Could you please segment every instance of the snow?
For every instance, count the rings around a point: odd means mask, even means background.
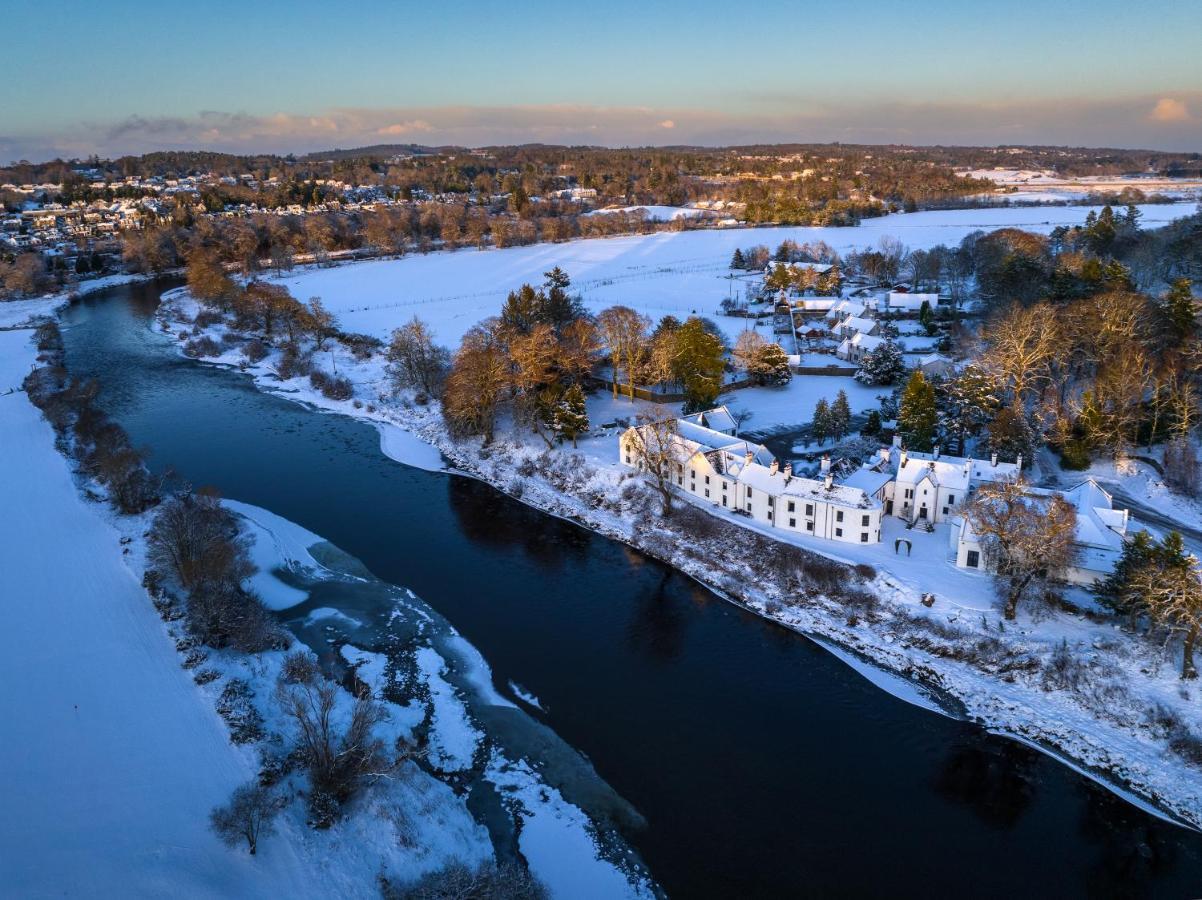
[[[0,721],[5,722],[5,738],[0,743],[0,844],[3,848],[4,892],[12,896],[329,896],[336,892],[321,873],[298,858],[285,834],[265,841],[257,858],[226,849],[208,829],[208,813],[254,772],[229,742],[224,727],[180,662],[151,603],[119,553],[119,532],[103,518],[100,507],[82,500],[66,462],[55,450],[53,431],[21,392],[0,397],[0,507],[11,513],[0,519],[0,572],[4,573],[5,628],[0,629]],[[34,359],[28,332],[0,332],[0,392],[17,385]]]
[[[227,499],[224,504],[241,516],[246,524],[246,532],[251,538],[251,558],[258,570],[248,581],[268,609],[284,610],[304,602],[308,596],[307,592],[284,582],[273,573],[275,569],[310,570],[322,568],[307,551],[321,540],[318,536],[265,510]]]
[[[442,656],[433,648],[423,647],[416,652],[416,660],[423,679],[428,685],[434,709],[431,732],[432,757],[435,764],[445,770],[466,770],[472,767],[474,754],[483,735],[472,723],[463,702],[443,676],[446,663]]]
[[[428,471],[443,471],[447,466],[439,450],[410,433],[390,423],[377,421],[374,424],[380,432],[382,452],[391,459],[410,466]]]
[[[671,221],[684,218],[693,218],[713,215],[712,211],[698,208],[661,205],[646,205],[642,206],[610,207],[589,212],[584,215],[592,216],[622,213],[644,213],[646,219],[654,221]]]
[[[910,248],[928,248],[940,243],[954,245],[972,231],[1014,226],[1045,234],[1059,224],[1083,224],[1090,207],[1053,207],[1044,209],[999,208],[895,214],[866,220],[858,227],[772,227],[656,233],[651,235],[593,239],[501,249],[438,252],[399,259],[366,261],[333,267],[300,269],[275,279],[303,302],[316,295],[337,316],[343,329],[383,337],[415,315],[429,323],[440,343],[455,347],[468,327],[498,312],[507,293],[525,283],[542,284],[545,273],[557,265],[568,273],[590,311],[625,303],[656,319],[669,313],[683,319],[692,313],[716,317],[720,301],[733,290],[728,266],[733,250],[761,243],[775,248],[782,240],[825,241],[841,253],[875,245],[882,236],[895,236]],[[1144,227],[1152,227],[1193,212],[1193,203],[1142,206]],[[745,320],[717,319],[729,338],[735,337]],[[742,282],[735,279],[735,293],[742,291]]]

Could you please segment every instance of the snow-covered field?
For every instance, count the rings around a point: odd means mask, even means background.
[[[807,242],[825,241],[841,253],[873,246],[884,236],[896,237],[912,249],[955,244],[972,231],[1012,227],[1046,233],[1059,224],[1083,224],[1089,207],[1055,207],[1046,209],[1010,208],[922,212],[867,219],[859,227],[760,228],[659,233],[645,236],[593,239],[497,250],[464,250],[299,270],[278,279],[302,302],[316,296],[337,316],[343,329],[387,338],[391,330],[416,315],[432,326],[439,341],[453,347],[471,325],[498,313],[506,294],[525,283],[542,284],[543,274],[557,265],[568,273],[590,311],[617,304],[629,305],[656,319],[668,313],[683,318],[694,313],[716,317],[720,300],[742,290],[743,280],[730,278],[729,261],[734,249],[760,244],[774,248],[785,239]],[[1142,206],[1144,227],[1151,227],[1193,212],[1193,204]],[[744,319],[716,318],[731,339],[744,327]]]

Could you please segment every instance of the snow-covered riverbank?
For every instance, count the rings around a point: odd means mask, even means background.
[[[382,432],[381,450],[401,462],[433,468],[429,455],[413,438],[438,449],[459,470],[482,479],[539,509],[573,520],[669,562],[727,598],[795,630],[826,639],[915,684],[927,687],[958,714],[1050,750],[1106,782],[1124,786],[1188,823],[1202,824],[1197,762],[1186,761],[1198,745],[1187,724],[1198,720],[1197,687],[1177,682],[1174,660],[1105,620],[1049,609],[1005,625],[994,607],[988,578],[957,573],[940,552],[916,553],[913,562],[892,560],[883,544],[861,549],[798,538],[805,550],[842,561],[873,566],[879,574],[857,579],[846,569],[840,586],[824,591],[805,571],[758,571],[732,542],[755,540],[754,526],[740,518],[717,519],[720,533],[703,538],[681,531],[681,521],[654,516],[649,490],[616,465],[616,431],[600,431],[576,452],[565,448],[549,450],[538,439],[507,428],[493,448],[451,439],[436,406],[391,400],[379,356],[363,362],[337,350],[337,371],[356,384],[354,401],[327,401],[304,379],[278,380],[272,356],[246,369],[262,388],[321,409],[369,420]],[[183,317],[169,328],[178,332],[196,309],[178,294],[163,314]],[[606,397],[594,399],[594,421],[606,421],[616,408]],[[242,358],[234,345],[213,361],[237,366]],[[931,589],[938,597],[930,609],[919,601]],[[219,341],[223,327],[209,329]]]

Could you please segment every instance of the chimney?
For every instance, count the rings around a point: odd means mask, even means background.
[[[820,466],[820,472],[825,473],[829,472],[831,467],[831,460],[829,454],[824,454],[821,459]]]
[[[828,491],[832,490],[833,486],[833,475],[828,471],[825,476],[825,489]]]
[[[1021,473],[1023,464],[1023,456],[1021,453],[1017,455],[1016,462],[1016,467],[1018,472]]]
[[[964,476],[966,480],[971,480],[972,476],[972,469],[973,461],[971,457],[966,460],[964,466]]]
[[[899,468],[904,468],[907,463],[908,459],[908,451],[902,448],[900,455],[900,464]]]
[[[770,474],[774,475],[778,473],[779,467],[779,462],[774,459],[770,465]]]
[[[938,460],[940,456],[940,446],[936,443],[933,447],[933,460]]]
[[[792,478],[792,466],[791,462],[787,462],[784,467],[784,475],[786,479]]]
[[[892,446],[895,448],[900,449],[902,445],[901,434],[895,433],[892,439]]]
[[[749,465],[753,462],[754,458],[754,453],[749,448],[745,453],[745,463]],[[996,463],[996,456],[995,461]]]
[[[889,448],[882,447],[879,451],[879,455],[881,462],[888,463],[890,459],[890,455]]]
[[[994,452],[991,457],[991,466],[996,468],[998,461],[998,453]]]

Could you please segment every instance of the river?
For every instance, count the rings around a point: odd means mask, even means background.
[[[409,468],[383,456],[375,429],[346,417],[320,414],[256,389],[248,377],[179,358],[166,337],[150,329],[161,284],[113,288],[74,305],[63,316],[71,374],[102,379],[102,406],[151,452],[151,466],[294,520],[359,559],[380,579],[410,588],[453,623],[491,664],[497,689],[511,697],[510,681],[539,698],[544,723],[591,760],[598,773],[646,819],[647,826],[625,835],[673,897],[1145,896],[1178,898],[1202,895],[1202,835],[1155,818],[1031,748],[898,700],[813,643],[724,602],[694,582],[620,544],[534,510],[470,478]]]

